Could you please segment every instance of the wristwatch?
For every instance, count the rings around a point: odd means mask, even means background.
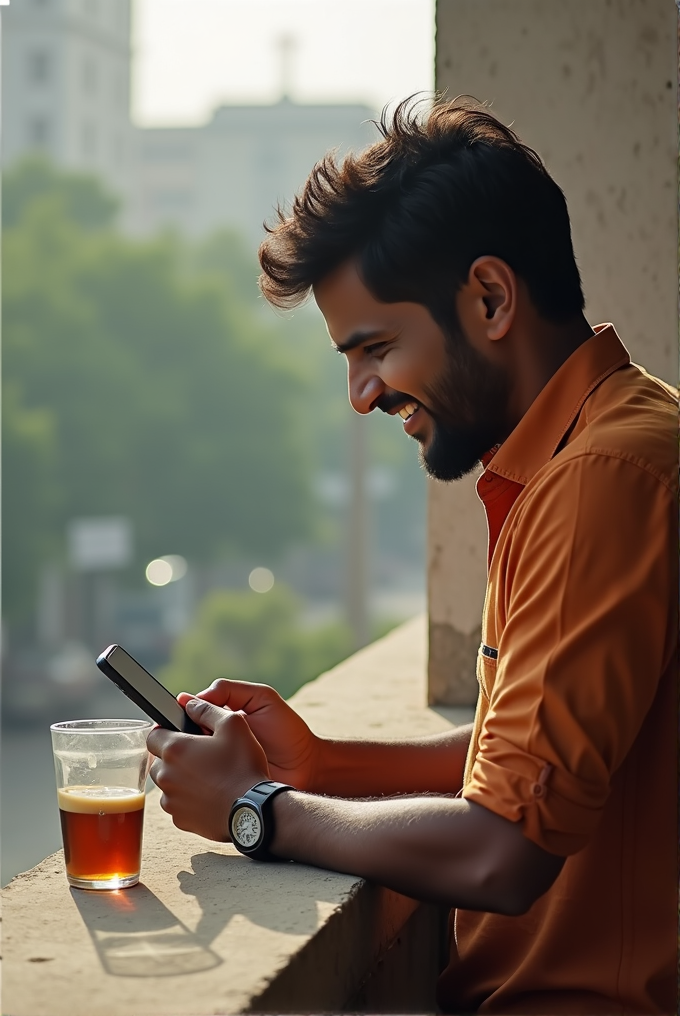
[[[288,789],[296,789],[292,786],[272,781],[262,781],[254,786],[233,803],[229,817],[229,832],[234,846],[243,854],[257,860],[270,860],[274,857],[268,851],[274,836],[274,823],[271,802],[274,796]]]

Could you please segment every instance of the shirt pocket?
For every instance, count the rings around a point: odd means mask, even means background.
[[[494,687],[496,675],[498,658],[498,651],[497,649],[482,642],[479,648],[477,658],[477,677],[481,690],[488,702]]]

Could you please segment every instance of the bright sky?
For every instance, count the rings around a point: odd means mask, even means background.
[[[135,63],[132,104],[134,120],[141,125],[186,125],[206,122],[215,106],[224,103],[259,103],[275,101],[280,96],[282,79],[281,38],[291,39],[290,93],[293,100],[308,102],[362,101],[377,109],[414,92],[432,90],[434,77],[434,0],[133,0],[134,19],[133,40]]]

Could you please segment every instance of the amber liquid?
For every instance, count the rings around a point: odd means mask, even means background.
[[[58,790],[58,799],[67,874],[75,879],[97,881],[115,881],[139,874],[140,869],[144,807],[144,794],[122,788],[92,787],[74,787]]]

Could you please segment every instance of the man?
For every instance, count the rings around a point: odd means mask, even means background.
[[[480,696],[474,725],[417,742],[381,744],[320,740],[270,688],[220,680],[196,699],[180,696],[190,716],[214,735],[202,738],[156,730],[149,739],[162,804],[178,826],[218,840],[232,838],[245,853],[293,859],[364,876],[418,899],[447,903],[457,912],[449,966],[439,981],[440,1005],[447,1011],[497,1013],[670,1013],[675,1007],[675,828],[677,409],[671,389],[632,364],[612,325],[588,325],[564,197],[534,152],[483,109],[445,102],[423,116],[405,102],[381,128],[383,140],[338,166],[330,156],[315,167],[288,217],[282,214],[261,248],[262,291],[276,306],[293,306],[313,291],[336,349],[347,358],[350,401],[357,412],[383,411],[401,417],[430,475],[448,482],[484,463],[478,486],[489,524],[489,575],[478,667]],[[264,780],[289,786],[261,786],[231,810],[231,803]]]

